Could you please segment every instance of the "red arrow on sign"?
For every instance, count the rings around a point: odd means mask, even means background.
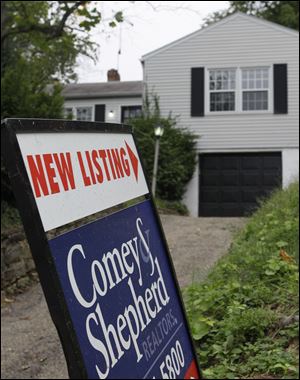
[[[132,166],[136,180],[137,182],[138,180],[138,160],[136,156],[132,150],[129,146],[125,140],[125,142],[126,146],[129,157],[131,161]]]

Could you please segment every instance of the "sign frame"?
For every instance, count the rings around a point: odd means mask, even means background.
[[[1,121],[1,154],[10,179],[25,232],[28,241],[51,317],[59,336],[63,349],[70,379],[78,378],[87,379],[87,373],[72,321],[63,292],[48,241],[47,234],[44,229],[38,209],[17,138],[17,134],[30,133],[100,133],[128,134],[132,136],[149,192],[143,196],[150,202],[154,211],[154,217],[165,250],[171,276],[174,282],[176,295],[179,301],[184,323],[191,346],[196,365],[200,378],[202,378],[202,372],[199,367],[196,351],[174,267],[159,215],[151,192],[137,144],[130,126],[125,124],[63,120],[35,119],[12,118]]]

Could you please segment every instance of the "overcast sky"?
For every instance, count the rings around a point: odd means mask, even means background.
[[[93,33],[92,39],[97,42],[100,46],[98,50],[98,61],[95,65],[91,60],[84,58],[79,59],[77,68],[78,82],[102,82],[107,80],[106,74],[109,69],[114,68],[118,68],[122,81],[142,80],[142,71],[140,59],[143,55],[165,45],[199,29],[205,17],[211,12],[224,9],[228,7],[228,1],[153,1],[152,2],[140,1],[133,2],[127,1],[102,1],[97,3],[102,12],[102,16],[106,19],[110,17],[114,12],[122,10],[124,15],[125,21],[116,28],[104,30],[100,24]],[[120,48],[121,54],[117,55]]]

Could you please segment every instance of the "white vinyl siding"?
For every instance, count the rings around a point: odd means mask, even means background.
[[[277,27],[248,16],[235,15],[216,24],[157,52],[146,56],[144,62],[144,79],[149,89],[158,94],[160,101],[160,108],[162,115],[167,117],[170,112],[178,117],[177,126],[187,128],[199,136],[198,143],[198,150],[202,152],[263,150],[298,147],[299,135],[299,37],[298,33]],[[206,79],[205,86],[208,87],[208,70],[214,68],[242,68],[269,67],[270,71],[268,111],[264,110],[242,111],[242,99],[236,101],[236,106],[241,112],[208,112],[207,89],[205,95],[205,117],[191,117],[191,71],[193,67],[204,67],[206,72]],[[288,73],[288,114],[273,114],[273,64],[287,63]],[[241,73],[237,78],[237,86],[241,86]]]

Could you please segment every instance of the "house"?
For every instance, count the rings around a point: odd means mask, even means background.
[[[64,106],[65,116],[76,120],[93,121],[102,121],[116,123],[121,123],[126,122],[126,119],[141,115],[143,86],[142,81],[128,81],[121,82],[120,77],[117,71],[113,69],[108,71],[108,82],[89,83],[69,84],[64,87],[62,94],[65,99]]]
[[[171,110],[173,115],[179,115],[178,126],[188,129],[198,135],[197,145],[198,163],[193,179],[189,183],[184,200],[193,216],[238,216],[247,214],[256,207],[258,199],[264,196],[277,186],[286,186],[299,175],[299,33],[293,30],[252,16],[236,13],[218,22],[147,54],[142,57],[144,80],[149,88],[159,95],[162,116],[168,116]]]

